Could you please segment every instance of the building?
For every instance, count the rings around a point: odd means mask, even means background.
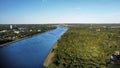
[[[11,31],[13,27],[12,26],[11,24],[10,27]]]

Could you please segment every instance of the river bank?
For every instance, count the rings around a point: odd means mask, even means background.
[[[60,37],[51,49],[48,54],[46,58],[43,63],[43,68],[48,68],[48,67],[52,62],[52,58],[54,57],[56,48],[58,47],[58,41],[61,40],[61,37]]]
[[[52,62],[52,58],[53,58],[55,54],[55,50],[57,47],[58,42],[55,43],[55,44],[51,49],[45,60],[43,64],[43,68],[47,68],[50,63]]]
[[[40,33],[36,34],[32,36],[30,36],[23,38],[19,39],[6,43],[0,45],[0,49],[1,48],[12,43],[14,43],[25,39],[30,38],[39,34],[42,34]]]
[[[25,37],[20,39],[17,39],[17,40],[13,40],[14,41],[8,42],[0,45],[0,48],[4,47],[5,46],[10,44],[13,43],[29,38],[39,35],[39,34],[42,34],[49,31],[51,31],[51,30],[45,31],[45,32],[38,33],[31,36]],[[53,28],[52,30],[54,30]],[[55,28],[56,29],[56,28]]]

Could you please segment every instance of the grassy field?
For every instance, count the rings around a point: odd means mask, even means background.
[[[109,61],[111,55],[116,51],[120,50],[120,29],[118,28],[86,28],[74,27],[70,27],[68,31],[62,36],[61,40],[58,41],[58,46],[56,50],[55,51],[55,55],[52,59],[52,63],[47,67],[49,68],[106,68],[106,62]]]

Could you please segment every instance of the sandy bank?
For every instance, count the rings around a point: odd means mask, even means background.
[[[46,68],[47,68],[50,63],[52,62],[52,58],[54,57],[55,53],[56,52],[54,52],[57,47],[58,42],[57,41],[53,47],[52,47],[50,51],[43,64],[43,67]]]

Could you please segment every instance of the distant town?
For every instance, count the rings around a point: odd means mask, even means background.
[[[55,28],[55,26],[49,25],[43,25],[35,24],[27,25],[23,24],[25,25],[19,24],[20,25],[16,24],[8,24],[4,25],[6,24],[1,24],[0,27],[0,46],[3,44],[10,42],[15,41],[28,37],[30,37],[37,34],[45,32],[51,30]]]

